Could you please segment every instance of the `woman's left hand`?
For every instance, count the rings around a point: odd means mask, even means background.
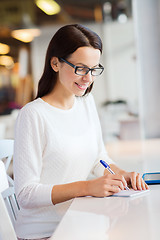
[[[130,186],[135,190],[145,190],[149,189],[148,185],[145,182],[142,177],[140,173],[134,172],[124,172],[123,175],[128,185],[132,185]]]

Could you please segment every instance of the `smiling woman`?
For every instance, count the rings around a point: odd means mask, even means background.
[[[102,52],[102,43],[100,38],[97,34],[82,26],[77,24],[74,25],[69,25],[65,26],[58,30],[56,34],[52,38],[48,47],[45,64],[45,68],[42,76],[39,82],[39,85],[37,97],[42,97],[51,91],[54,87],[56,83],[57,77],[57,61],[59,62],[63,62],[63,60],[59,60],[62,58],[67,60],[70,56],[72,54],[81,47],[91,47],[91,48],[99,50],[99,57]],[[87,93],[91,91],[92,88],[92,84],[89,89],[88,88],[86,93]],[[50,63],[52,58],[52,67]],[[79,59],[75,59],[79,62],[81,60]],[[99,65],[99,62],[95,63]],[[52,78],[52,81],[48,80]]]
[[[86,196],[104,197],[109,196],[122,190],[130,183],[134,189],[146,189],[147,187],[140,175],[134,172],[130,173],[120,169],[114,163],[108,156],[103,143],[100,124],[93,97],[90,93],[95,79],[102,73],[104,68],[100,64],[100,58],[102,51],[102,43],[100,38],[96,33],[81,25],[77,24],[63,26],[57,31],[50,42],[47,52],[44,71],[39,82],[38,91],[36,99],[22,108],[17,119],[15,135],[14,168],[15,190],[20,209],[17,219],[16,228],[17,236],[22,239],[34,239],[47,238],[51,236],[68,208],[75,197]],[[115,174],[111,174],[104,170],[99,161],[102,159],[110,164]],[[93,180],[87,180],[90,173],[96,176]]]

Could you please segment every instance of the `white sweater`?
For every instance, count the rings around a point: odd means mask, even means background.
[[[53,205],[51,199],[51,192],[54,185],[86,180],[91,172],[97,176],[103,176],[104,168],[99,162],[100,158],[106,161],[110,164],[112,161],[107,154],[102,139],[101,129],[93,97],[90,93],[87,97],[76,97],[73,107],[68,110],[64,110],[53,107],[39,98],[29,103],[21,109],[16,123],[14,157],[14,177],[16,194],[20,207],[16,227],[17,236],[21,238],[41,238],[51,236],[62,217],[70,205],[72,201],[68,201],[59,204]]]

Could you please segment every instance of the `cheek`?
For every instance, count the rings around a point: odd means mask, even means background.
[[[78,81],[79,81],[81,77],[80,77],[75,74],[71,72],[64,72],[66,73],[62,73],[64,74],[60,76],[60,81],[64,82],[63,83],[68,85],[69,84],[73,84]]]
[[[63,85],[67,87],[68,85],[68,87],[72,85],[74,81],[73,75],[70,73],[65,72],[60,74],[59,75],[59,80],[61,83]]]
[[[74,69],[73,70],[69,68],[61,68],[59,71],[59,79],[62,80],[66,79],[70,79],[74,78],[74,74],[75,75],[73,71]]]

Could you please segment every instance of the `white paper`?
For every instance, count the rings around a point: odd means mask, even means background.
[[[112,197],[134,197],[143,195],[149,192],[151,190],[144,190],[140,191],[138,190],[136,191],[132,189],[128,190],[122,190],[118,193],[113,194]]]

